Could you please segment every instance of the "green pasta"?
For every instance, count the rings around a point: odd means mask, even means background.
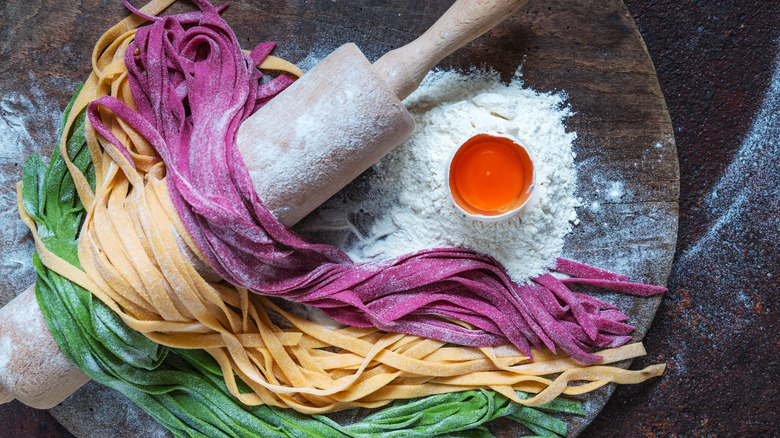
[[[400,401],[353,424],[341,425],[325,416],[304,415],[293,410],[266,406],[244,406],[228,393],[219,365],[205,351],[171,349],[158,344],[126,326],[117,315],[88,291],[45,267],[35,253],[32,261],[39,275],[35,289],[37,299],[50,330],[66,357],[95,381],[117,390],[130,398],[177,437],[321,437],[325,438],[414,437],[441,436],[471,438],[493,437],[484,425],[495,418],[507,417],[527,426],[535,434],[546,436],[566,435],[566,423],[541,411],[585,414],[579,402],[560,399],[536,408],[519,405],[492,391],[475,390]],[[34,155],[24,165],[22,197],[24,208],[36,223],[43,244],[52,252],[78,268],[77,242],[85,211],[78,198],[75,186],[57,147],[48,166]],[[95,175],[84,137],[84,114],[80,114],[68,135],[67,150],[70,159],[86,175],[94,189]],[[65,110],[64,121],[72,107],[73,99]],[[528,394],[518,393],[520,398],[527,398]]]

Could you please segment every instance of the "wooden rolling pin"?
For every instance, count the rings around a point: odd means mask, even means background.
[[[524,4],[528,0],[458,0],[430,29],[417,39],[403,47],[387,53],[372,65],[354,44],[346,44],[338,49],[244,122],[238,133],[238,146],[259,196],[282,223],[292,226],[403,141],[412,131],[414,122],[400,101],[415,90],[429,70],[446,56],[493,27]],[[55,406],[89,380],[83,372],[73,366],[60,351],[46,325],[31,286],[0,310],[0,404],[16,399],[32,407],[44,409]],[[208,271],[208,267],[200,263],[199,270]]]

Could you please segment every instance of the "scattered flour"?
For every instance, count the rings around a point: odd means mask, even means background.
[[[764,237],[777,242],[778,237],[776,219],[778,215],[774,215],[775,220],[756,223],[747,215],[750,210],[769,210],[776,207],[776,201],[780,195],[780,54],[775,61],[774,72],[762,105],[734,160],[725,171],[723,176],[711,193],[705,200],[705,206],[716,214],[716,219],[706,234],[690,248],[686,248],[680,260],[684,264],[697,256],[702,249],[721,244],[722,234],[739,225],[750,222],[754,227],[763,228],[761,233]],[[770,213],[767,217],[774,217]]]
[[[435,72],[428,75],[420,88],[405,101],[417,124],[409,139],[379,162],[348,189],[339,193],[300,225],[298,231],[314,241],[325,242],[341,247],[356,261],[390,258],[422,249],[449,246],[467,247],[493,256],[505,266],[514,280],[521,281],[543,272],[561,252],[564,237],[577,219],[575,207],[579,205],[574,195],[576,178],[572,145],[577,134],[566,132],[562,121],[571,114],[561,94],[541,94],[526,88],[518,78],[507,85],[501,83],[497,74],[480,72],[464,75],[454,72]],[[457,210],[449,198],[444,178],[446,162],[452,150],[478,132],[500,131],[514,134],[527,149],[534,160],[536,169],[536,189],[539,195],[524,213],[503,222],[488,223],[471,220]]]
[[[607,198],[612,201],[615,202],[619,201],[623,196],[624,194],[624,186],[622,181],[614,181],[610,182],[610,186],[607,194]]]
[[[19,218],[17,210],[16,183],[22,179],[22,165],[31,154],[40,153],[47,161],[54,141],[42,143],[35,133],[46,132],[53,137],[58,133],[61,110],[53,97],[46,95],[38,85],[35,77],[31,75],[29,92],[20,94],[9,91],[0,94],[0,245],[3,249],[3,255],[0,259],[0,306],[8,302],[35,279],[31,256],[33,249],[33,243],[28,230]],[[0,77],[0,90],[4,88],[5,82]]]
[[[11,338],[6,336],[0,336],[0,375],[4,375],[6,367],[10,363],[12,358],[14,355],[15,347],[11,340]]]
[[[744,328],[754,324],[754,320],[763,312],[769,313],[777,310],[776,299],[768,294],[762,296],[761,291],[777,290],[775,277],[780,271],[780,259],[777,254],[763,249],[780,248],[780,217],[777,213],[777,200],[780,196],[780,50],[776,52],[773,74],[762,102],[750,128],[733,160],[702,205],[712,216],[707,232],[697,240],[683,248],[672,273],[673,282],[682,277],[687,288],[700,290],[702,294],[716,294],[721,297],[729,297],[735,306],[728,308],[713,308],[712,303],[720,302],[706,299],[694,300],[691,308],[686,310],[686,318],[702,317],[696,325],[697,330],[708,335],[708,341],[717,346],[724,339],[732,340],[734,333],[741,333]],[[717,324],[727,318],[730,324]]]

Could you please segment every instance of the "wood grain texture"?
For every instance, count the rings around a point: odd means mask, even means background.
[[[526,85],[540,92],[566,92],[573,114],[566,127],[577,132],[576,150],[582,208],[578,210],[581,222],[566,240],[565,256],[626,274],[639,281],[665,285],[670,270],[676,238],[679,170],[671,121],[649,55],[630,15],[621,0],[532,1],[502,25],[445,59],[439,66],[464,71],[474,68],[492,68],[508,81],[520,67]],[[62,110],[77,83],[88,76],[91,47],[102,32],[127,14],[119,3],[85,0],[78,8],[49,0],[4,3],[0,9],[0,82],[4,107],[19,112],[29,107]],[[390,1],[347,2],[236,1],[223,14],[247,49],[262,41],[280,41],[275,54],[308,68],[345,42],[355,42],[372,61],[391,49],[408,43],[430,26],[450,6],[447,1],[422,2]],[[50,412],[77,436],[154,436],[163,433],[124,398],[91,383]],[[22,160],[33,153],[49,154],[55,139],[58,114],[48,111],[24,119],[29,137],[20,142],[17,153],[0,162],[0,172],[19,180]],[[642,339],[662,298],[638,299],[593,291],[619,304],[637,327],[634,339]],[[571,436],[577,435],[602,408],[614,388],[607,387],[586,398],[589,417],[572,419]],[[21,284],[2,279],[3,303],[33,280],[30,271],[18,275],[29,279]],[[508,423],[498,422],[493,429],[498,436],[516,436]],[[19,232],[9,240],[13,245],[29,245],[29,237]],[[7,188],[3,187],[0,210],[11,210]],[[8,97],[33,104],[14,107]],[[188,8],[177,4],[173,12]]]

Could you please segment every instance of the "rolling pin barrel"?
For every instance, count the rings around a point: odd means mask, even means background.
[[[374,71],[370,63],[354,44],[345,44],[335,51],[242,123],[238,135],[238,147],[259,197],[281,222],[288,226],[295,224],[406,139],[413,130],[414,121],[402,103]]]
[[[243,123],[238,134],[238,146],[257,193],[272,213],[286,226],[292,226],[407,138],[414,128],[413,120],[401,102],[418,86],[428,71],[447,55],[487,31],[524,4],[527,0],[459,0],[421,37],[401,48],[388,53],[372,65],[353,43],[342,46]],[[50,408],[59,403],[89,380],[85,374],[70,363],[58,347],[46,325],[31,286],[0,310],[0,404],[16,399],[35,408]],[[213,277],[214,273],[185,248],[181,249],[204,277]]]

